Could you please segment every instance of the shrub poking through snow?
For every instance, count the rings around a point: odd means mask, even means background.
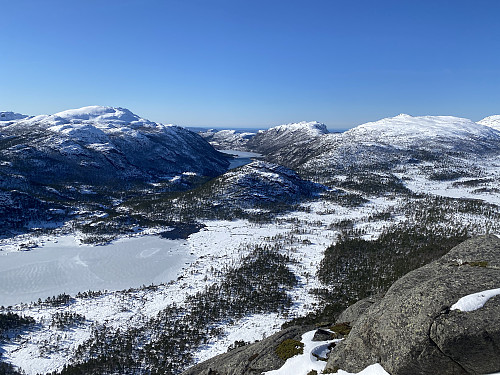
[[[349,334],[351,330],[351,326],[346,322],[342,322],[344,323],[338,323],[331,327],[330,329],[334,332],[338,334],[343,336],[347,336]]]
[[[280,344],[278,346],[275,350],[278,357],[285,361],[290,358],[296,355],[303,354],[304,344],[297,340],[290,339],[286,339]]]

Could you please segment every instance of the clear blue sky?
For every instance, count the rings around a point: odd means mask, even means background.
[[[404,113],[415,115],[454,115],[478,120],[488,115],[500,113],[500,1],[496,0],[376,0],[163,0],[0,0],[0,109],[30,114],[47,114],[88,105],[104,105],[125,107],[150,120],[187,126],[220,126],[263,127],[304,120],[325,122],[330,128],[348,128],[364,122]]]

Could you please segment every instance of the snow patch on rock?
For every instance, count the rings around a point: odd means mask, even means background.
[[[468,295],[461,298],[453,305],[451,306],[450,310],[459,310],[463,312],[469,312],[477,310],[483,307],[486,302],[493,297],[500,295],[500,288],[492,289],[479,292]]]

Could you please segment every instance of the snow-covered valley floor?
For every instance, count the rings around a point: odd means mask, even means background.
[[[13,306],[9,311],[34,318],[37,324],[28,330],[9,333],[9,338],[0,343],[3,354],[2,359],[22,369],[29,375],[60,370],[71,358],[77,347],[91,336],[91,328],[101,325],[123,329],[141,326],[144,322],[172,304],[183,305],[187,297],[204,290],[206,286],[216,282],[220,270],[237,264],[256,245],[279,244],[280,251],[295,260],[289,266],[299,280],[298,285],[290,293],[294,304],[286,313],[256,314],[219,325],[224,331],[219,337],[211,339],[194,353],[195,362],[199,362],[226,351],[237,340],[248,342],[259,340],[279,330],[282,323],[294,317],[303,315],[315,309],[319,302],[311,290],[322,287],[316,274],[325,249],[335,242],[340,232],[339,224],[350,220],[354,228],[362,232],[365,239],[375,239],[387,226],[407,220],[400,210],[403,199],[393,194],[369,197],[369,202],[356,207],[347,207],[331,201],[319,200],[303,204],[301,210],[284,214],[271,223],[256,223],[245,220],[223,221],[204,221],[205,227],[185,240],[168,241],[152,236],[115,241],[107,253],[106,247],[79,246],[67,237],[47,241],[46,245],[25,253],[0,253],[0,258],[9,259],[18,256],[32,257],[32,261],[16,260],[0,263],[0,305],[36,299],[43,293],[42,299],[63,292],[73,294],[90,289],[111,290],[91,297],[81,296],[62,306],[23,303]],[[61,329],[51,324],[54,314],[65,312],[74,313],[85,317],[85,321],[69,329]],[[457,222],[473,222],[487,226],[488,217],[459,212],[450,214],[450,220]],[[428,191],[427,181],[414,177],[407,184],[415,191]],[[448,196],[458,193],[442,184],[436,194]],[[476,198],[476,194],[470,189],[461,188],[459,197]],[[37,280],[30,288],[20,287],[28,280]],[[491,204],[498,202],[498,195],[489,194]],[[156,286],[147,288],[136,288],[143,284]],[[62,248],[66,249],[63,257],[60,256]],[[376,216],[381,213],[392,214]],[[77,290],[79,285],[86,286]]]

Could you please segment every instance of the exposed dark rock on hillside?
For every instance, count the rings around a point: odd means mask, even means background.
[[[337,322],[350,322],[351,326],[356,324],[357,320],[372,306],[377,303],[383,298],[383,294],[376,294],[378,295],[368,297],[361,300],[355,303],[350,306],[340,314],[337,318]]]
[[[249,150],[257,152],[264,155],[268,161],[293,168],[304,162],[315,153],[317,152],[316,147],[317,140],[323,135],[329,133],[325,125],[314,121],[315,122],[303,122],[292,124],[281,125],[258,133],[247,142],[246,146]]]
[[[409,273],[394,283],[381,301],[372,305],[355,323],[352,331],[348,338],[334,349],[328,361],[327,369],[341,368],[351,372],[357,372],[374,363],[380,363],[390,374],[436,374],[436,368],[442,374],[481,374],[500,371],[500,296],[491,298],[482,308],[469,312],[450,309],[462,296],[500,287],[500,239],[494,236],[482,236],[462,243],[438,260]]]

